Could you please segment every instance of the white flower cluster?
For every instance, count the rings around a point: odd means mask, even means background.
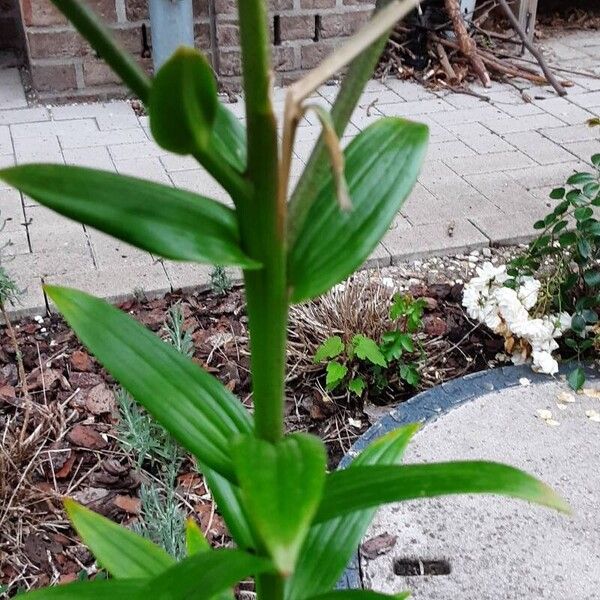
[[[470,317],[486,325],[495,332],[504,336],[506,349],[512,356],[513,363],[521,364],[531,358],[534,370],[554,375],[558,370],[558,364],[551,353],[559,347],[556,341],[571,325],[571,316],[566,312],[534,318],[528,312],[536,305],[541,282],[533,277],[522,277],[518,280],[516,289],[503,286],[508,277],[505,266],[496,267],[487,261],[481,268],[477,268],[477,275],[464,286],[463,305]]]

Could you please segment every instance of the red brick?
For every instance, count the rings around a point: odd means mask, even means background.
[[[323,38],[332,38],[353,35],[362,25],[368,21],[371,13],[370,11],[358,11],[341,14],[324,14],[321,18],[321,28],[320,33]]]
[[[335,0],[300,0],[300,7],[304,9],[318,9],[331,8],[335,6]]]
[[[299,68],[296,59],[294,48],[289,46],[277,46],[273,48],[272,54],[273,68],[277,71],[290,71]]]
[[[215,0],[215,11],[217,15],[226,14],[237,14],[237,4],[236,0]]]
[[[125,0],[125,7],[126,17],[128,21],[134,21],[149,20],[149,0]]]
[[[91,52],[91,48],[87,43],[76,31],[70,30],[57,31],[59,32],[45,31],[28,31],[27,35],[30,49],[30,56],[33,58],[70,58],[83,56]]]
[[[83,61],[83,73],[84,81],[86,86],[94,86],[121,83],[120,78],[102,61],[98,59],[90,58]]]
[[[210,28],[209,24],[205,23],[195,23],[194,26],[194,43],[196,47],[202,50],[206,51],[211,49],[211,43]]]
[[[77,88],[77,82],[75,68],[75,64],[70,64],[48,65],[41,65],[31,64],[31,75],[34,88],[39,91],[62,91]]]
[[[316,66],[327,56],[331,53],[335,46],[329,42],[314,42],[308,45],[302,46],[301,51],[301,68],[306,69],[310,69]]]
[[[346,5],[368,5],[372,8],[376,7],[375,6],[375,2],[372,0],[343,0],[343,4]]]
[[[234,76],[241,75],[241,56],[239,51],[235,50],[225,50],[220,52],[219,57],[219,74],[225,76]]]
[[[301,39],[313,39],[315,34],[315,19],[313,15],[283,16],[280,17],[280,23],[281,41],[287,41]]]
[[[277,12],[287,10],[293,10],[293,0],[269,0],[269,10],[272,12]]]
[[[26,26],[44,26],[66,24],[67,20],[54,6],[49,0],[21,0],[21,7],[23,15],[23,20]],[[116,21],[116,13],[115,0],[89,0],[87,3],[93,11],[107,23],[112,23]]]
[[[193,0],[193,10],[194,18],[207,18],[209,15],[208,0]]]
[[[237,23],[223,23],[219,22],[217,25],[217,42],[220,47],[239,46],[240,44],[239,27]]]

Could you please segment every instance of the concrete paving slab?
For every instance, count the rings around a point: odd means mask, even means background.
[[[600,577],[600,539],[597,522],[600,473],[596,465],[600,452],[600,424],[589,419],[585,411],[600,409],[599,398],[576,395],[573,403],[557,405],[561,393],[569,393],[565,383],[531,376],[535,383],[495,389],[495,381],[485,390],[485,376],[473,385],[464,380],[455,382],[472,389],[472,398],[426,425],[416,436],[405,455],[405,463],[482,459],[506,463],[527,471],[550,485],[568,500],[574,514],[569,516],[513,499],[487,496],[457,496],[408,502],[384,507],[378,512],[365,540],[385,532],[397,538],[390,552],[371,560],[362,557],[361,566],[365,587],[388,593],[411,590],[415,600],[534,600],[546,598],[556,600],[597,600]],[[403,565],[411,563],[426,569],[437,560],[447,574],[402,576]],[[559,425],[550,427],[536,412],[541,409],[550,410]],[[588,382],[587,387],[600,388],[598,376]],[[401,404],[396,415],[403,414]]]
[[[27,106],[27,101],[24,92],[19,71],[17,68],[0,69],[0,106],[6,109],[25,107]]]

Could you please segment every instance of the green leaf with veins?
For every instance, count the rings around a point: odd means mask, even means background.
[[[356,356],[360,359],[382,367],[387,367],[387,362],[379,347],[373,339],[361,334],[357,334],[352,339],[352,343]]]
[[[348,368],[344,365],[336,361],[332,361],[327,364],[326,373],[326,386],[328,390],[333,390],[342,382],[348,371]]]
[[[323,360],[336,358],[338,356],[344,351],[344,344],[340,336],[335,335],[330,337],[318,347],[314,357],[314,363],[322,362]]]
[[[366,381],[361,377],[356,377],[351,380],[348,384],[348,390],[360,397],[363,393],[366,387]]]

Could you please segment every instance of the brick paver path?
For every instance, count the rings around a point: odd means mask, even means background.
[[[488,91],[474,85],[474,89],[490,98],[489,102],[469,95],[428,91],[416,83],[393,80],[369,83],[345,135],[348,140],[382,115],[403,116],[429,124],[431,137],[427,159],[418,183],[400,215],[372,257],[371,264],[384,265],[428,254],[456,253],[489,245],[522,242],[532,235],[531,224],[548,210],[548,190],[563,182],[574,169],[584,168],[593,153],[600,152],[599,131],[585,126],[585,120],[600,112],[600,79],[566,75],[575,82],[566,98],[558,98],[550,88],[530,88],[531,103],[525,103],[519,91],[509,84],[494,84]],[[15,70],[0,71],[0,167],[37,161],[82,165],[147,178],[225,200],[227,194],[190,158],[172,155],[159,148],[149,136],[147,117],[137,117],[126,102],[117,102],[48,107],[28,107]],[[154,257],[50,212],[0,182],[0,208],[8,223],[0,236],[0,245],[10,239],[13,244],[4,252],[15,257],[5,265],[25,291],[18,313],[40,313],[47,309],[41,281],[72,286],[115,300],[131,294],[135,287],[153,295],[173,289],[206,285],[210,268],[156,261]],[[558,64],[600,74],[600,32],[578,32],[545,41],[546,53]],[[310,116],[299,130],[295,150],[299,166],[308,156],[321,128]],[[337,87],[323,87],[318,99],[327,106],[337,92]],[[243,119],[243,102],[228,106],[238,116]],[[283,109],[283,90],[276,90],[277,110]]]

